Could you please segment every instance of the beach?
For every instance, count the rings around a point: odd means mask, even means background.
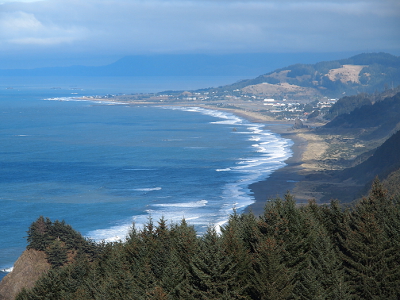
[[[294,121],[276,120],[269,116],[253,111],[241,109],[221,108],[201,103],[160,104],[160,103],[147,102],[146,105],[169,106],[188,106],[199,107],[212,110],[219,110],[232,113],[253,123],[260,123],[265,125],[265,129],[277,134],[284,138],[294,141],[291,147],[292,156],[285,161],[285,166],[275,171],[269,176],[263,180],[249,185],[250,193],[254,198],[255,202],[246,208],[244,212],[250,212],[260,216],[263,212],[266,201],[278,198],[283,198],[287,192],[293,195],[296,201],[299,205],[307,203],[309,199],[318,199],[318,194],[314,191],[312,186],[305,180],[305,176],[313,172],[320,170],[319,160],[327,148],[327,143],[307,128],[299,129],[293,129]],[[143,105],[143,102],[129,102],[107,99],[91,99],[85,98],[85,100],[104,102],[109,102],[120,103],[130,105]]]
[[[264,180],[251,184],[249,188],[254,198],[255,202],[247,207],[245,212],[251,212],[257,216],[263,214],[265,205],[268,200],[279,198],[283,198],[287,192],[294,196],[296,202],[300,205],[307,203],[309,199],[318,199],[319,194],[315,192],[313,186],[309,182],[305,180],[305,176],[321,169],[319,162],[322,156],[325,152],[328,146],[326,142],[307,128],[299,129],[293,129],[294,121],[280,121],[256,112],[236,109],[222,109],[246,119],[252,122],[265,124],[265,129],[278,134],[282,137],[293,141],[293,145],[291,146],[292,156],[285,161],[285,166],[275,171]],[[216,109],[212,107],[206,107],[210,109]]]

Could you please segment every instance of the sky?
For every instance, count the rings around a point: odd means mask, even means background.
[[[400,0],[305,0],[124,0],[45,0],[41,1],[29,0],[0,0],[0,69],[13,68],[31,68],[43,66],[94,65],[105,65],[127,55],[176,54],[280,53],[387,52],[400,56]]]

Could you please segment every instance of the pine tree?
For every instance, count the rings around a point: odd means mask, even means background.
[[[279,245],[283,245],[283,250],[284,262],[288,268],[298,268],[305,259],[305,254],[308,250],[309,246],[306,239],[309,234],[310,226],[310,222],[297,206],[293,196],[287,193],[284,200],[278,199],[272,201],[268,201],[264,210],[264,214],[260,218],[259,224],[260,232],[266,237],[274,238]]]
[[[337,236],[340,231],[340,225],[343,219],[343,213],[337,201],[332,201],[330,207],[317,205],[314,200],[310,200],[308,204],[301,209],[308,219],[310,224],[309,233],[307,237],[308,251],[306,257],[306,266],[303,281],[303,290],[307,290],[307,285],[310,289],[315,298],[319,293],[312,290],[319,286],[320,294],[320,298],[325,299],[349,299],[349,287],[344,281],[344,269],[337,245]],[[317,281],[313,286],[309,284],[313,281],[309,278],[313,278]]]
[[[399,289],[400,283],[400,259],[399,254],[400,250],[396,230],[398,223],[398,209],[392,199],[389,198],[383,189],[378,179],[376,179],[372,187],[370,195],[359,202],[345,224],[344,235],[340,240],[348,278],[352,286],[354,294],[361,299],[398,299],[400,295]]]
[[[59,239],[55,239],[45,251],[47,256],[47,260],[52,266],[54,268],[63,266],[68,261],[67,250],[63,242],[62,243]]]
[[[198,247],[196,233],[193,226],[188,226],[184,218],[180,224],[175,224],[171,226],[169,237],[170,241],[170,249],[169,258],[161,279],[161,285],[170,299],[195,299],[193,295],[194,291],[191,285],[192,281],[192,277],[190,271],[190,265]]]
[[[245,245],[245,244],[241,237],[243,232],[242,231],[243,223],[236,218],[236,212],[231,217],[227,225],[221,228],[221,234],[220,239],[223,253],[231,258],[232,263],[236,265],[236,283],[239,288],[240,286],[240,295],[249,294],[252,289],[251,283],[252,269],[252,255]]]
[[[185,219],[183,219],[179,225],[176,224],[172,226],[170,236],[172,247],[176,250],[179,255],[181,262],[186,269],[190,269],[189,268],[191,261],[197,250],[198,245],[198,241],[197,234],[193,226],[188,225]]]
[[[251,277],[253,281],[253,288],[252,299],[289,299],[292,294],[293,288],[293,272],[284,265],[282,253],[284,250],[281,244],[277,243],[275,239],[271,237],[268,237],[258,245],[254,263],[254,273]]]
[[[262,237],[260,233],[259,226],[259,220],[251,213],[238,215],[236,212],[232,216],[231,214],[228,224],[229,226],[233,226],[237,235],[243,243],[243,245],[249,253],[255,253],[257,246],[259,242]]]
[[[191,278],[189,270],[187,266],[183,262],[178,251],[173,247],[170,252],[169,259],[165,267],[162,278],[158,281],[169,299],[195,299],[193,295],[193,290],[191,284]]]
[[[28,246],[26,247],[29,249],[33,249],[41,251],[44,251],[48,245],[50,240],[49,235],[49,231],[51,227],[52,223],[51,222],[48,218],[46,219],[45,220],[43,216],[40,216],[36,221],[32,223],[27,232],[28,236],[27,237]]]
[[[349,287],[344,281],[344,268],[340,257],[328,233],[327,229],[316,220],[311,217],[310,222],[311,225],[309,234],[306,239],[308,245],[305,259],[298,270],[299,278],[296,290],[296,294],[305,299],[309,298],[318,299],[350,299]],[[310,207],[306,207],[304,213],[308,213]]]
[[[222,244],[214,228],[210,227],[200,241],[198,250],[191,263],[191,270],[195,299],[244,299],[243,291],[244,287],[238,284],[238,264],[233,261],[232,257],[224,253]]]
[[[387,244],[387,240],[382,229],[377,222],[373,214],[369,213],[364,213],[355,218],[352,222],[351,226],[347,227],[348,231],[343,244],[345,250],[344,259],[349,280],[356,295],[361,299],[370,299],[382,297],[381,290],[381,284],[382,278],[387,271],[387,263],[385,260]]]

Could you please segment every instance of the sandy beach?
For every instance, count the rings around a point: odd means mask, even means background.
[[[325,141],[307,128],[301,129],[292,129],[294,121],[279,121],[256,112],[232,109],[222,109],[231,112],[252,122],[261,123],[265,124],[266,129],[278,134],[284,138],[290,139],[294,142],[291,148],[292,152],[292,156],[285,161],[286,166],[275,171],[265,180],[251,184],[249,187],[256,202],[246,208],[246,212],[251,212],[260,216],[263,212],[266,201],[271,199],[282,198],[288,192],[294,196],[298,204],[302,204],[307,203],[309,199],[318,199],[318,195],[308,181],[305,180],[305,176],[321,169],[319,165],[320,159],[328,147]],[[212,106],[206,108],[215,109]]]

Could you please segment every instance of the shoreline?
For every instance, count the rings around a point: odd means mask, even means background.
[[[246,208],[244,212],[251,212],[255,215],[258,216],[263,214],[265,205],[268,200],[279,198],[283,199],[286,193],[288,192],[292,195],[294,195],[298,204],[304,203],[305,199],[298,199],[294,193],[298,183],[304,180],[302,164],[302,158],[308,144],[306,139],[299,137],[296,132],[288,131],[289,126],[279,126],[268,124],[264,128],[274,133],[278,134],[283,138],[289,139],[293,141],[291,148],[292,156],[283,162],[287,165],[276,170],[264,180],[256,182],[250,185],[249,188],[254,198],[255,202]]]
[[[268,177],[263,180],[255,182],[249,185],[250,195],[254,198],[254,202],[244,209],[245,213],[252,212],[255,216],[263,215],[265,205],[268,200],[279,198],[283,199],[287,191],[294,196],[296,201],[300,205],[306,203],[308,199],[312,198],[309,192],[304,190],[305,186],[301,184],[305,180],[305,176],[311,169],[315,169],[315,164],[306,158],[313,157],[314,160],[320,154],[310,148],[318,147],[323,147],[322,142],[315,145],[315,140],[312,133],[302,130],[292,130],[293,122],[276,120],[272,118],[253,111],[249,111],[238,109],[216,107],[200,103],[182,103],[169,105],[164,103],[125,102],[116,100],[104,99],[83,99],[98,102],[113,102],[128,105],[185,106],[199,107],[212,110],[218,110],[228,112],[238,116],[252,123],[260,123],[264,124],[264,129],[279,135],[283,138],[290,139],[293,143],[290,148],[293,155],[284,161],[286,165],[272,172]]]
[[[265,205],[268,200],[279,198],[283,199],[287,192],[295,196],[296,202],[301,205],[309,199],[305,198],[301,199],[296,197],[295,192],[298,187],[298,183],[304,180],[306,169],[305,169],[303,157],[305,157],[308,149],[308,140],[306,134],[301,134],[296,130],[292,130],[293,122],[275,120],[257,113],[231,109],[224,111],[229,111],[251,122],[265,124],[264,129],[279,135],[283,138],[292,140],[293,143],[291,147],[292,155],[283,162],[287,165],[272,172],[268,177],[263,180],[250,184],[249,188],[254,199],[254,203],[246,207],[243,212],[247,213],[251,212],[256,216],[263,215]]]
[[[246,111],[238,109],[218,108],[205,105],[200,105],[204,108],[229,112],[245,119],[253,123],[260,123],[264,124],[264,129],[279,135],[283,138],[290,139],[293,143],[290,148],[293,155],[284,161],[286,165],[274,171],[266,179],[251,183],[248,187],[255,201],[244,209],[245,214],[251,212],[256,216],[263,215],[265,205],[268,200],[279,198],[283,199],[286,193],[288,192],[295,197],[296,203],[300,205],[306,203],[313,196],[308,196],[310,192],[304,190],[305,186],[300,184],[305,181],[305,175],[312,169],[316,168],[315,162],[310,161],[309,156],[314,158],[323,153],[316,153],[312,146],[319,148],[324,148],[321,142],[310,146],[310,141],[314,142],[315,138],[313,134],[303,130],[298,130],[292,129],[294,122],[276,120],[272,118],[253,111]]]

